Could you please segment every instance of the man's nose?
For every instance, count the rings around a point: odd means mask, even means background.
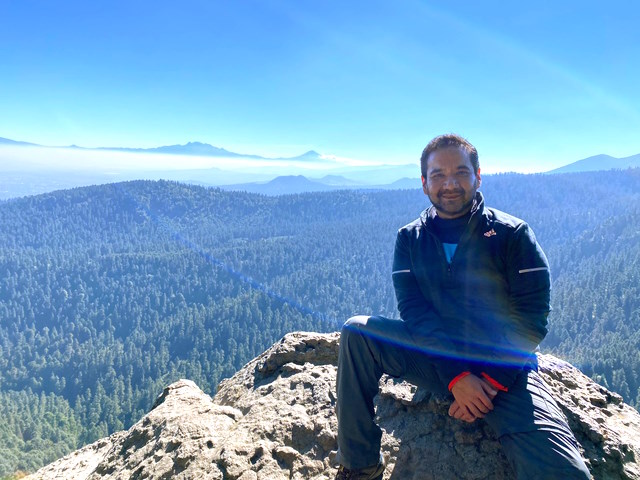
[[[443,186],[446,187],[456,187],[459,185],[457,179],[454,177],[456,176],[447,176],[444,181]]]

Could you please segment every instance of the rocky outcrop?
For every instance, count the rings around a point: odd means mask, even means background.
[[[334,415],[338,334],[293,333],[288,335],[229,379],[223,381],[213,399],[205,394],[191,381],[181,380],[166,388],[149,413],[127,431],[118,433],[84,448],[36,472],[30,479],[213,479],[236,480],[331,479],[335,474],[336,424]],[[383,377],[377,401],[378,420],[384,431],[383,452],[389,463],[384,480],[473,479],[508,479],[513,478],[494,434],[482,420],[469,425],[447,417],[448,400],[432,396],[407,383]],[[596,384],[569,364],[549,355],[540,355],[540,370],[562,408],[583,449],[584,457],[596,479],[640,479],[640,414],[623,403],[621,397]]]

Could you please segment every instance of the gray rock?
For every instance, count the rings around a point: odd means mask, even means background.
[[[335,476],[336,422],[334,411],[338,334],[292,333],[248,364],[231,378],[223,381],[213,399],[205,394],[190,380],[181,380],[166,388],[148,414],[126,432],[119,432],[53,463],[27,478],[32,479],[208,479],[233,480],[330,479]],[[384,430],[383,453],[389,462],[384,480],[473,479],[509,479],[514,478],[494,434],[482,420],[469,425],[452,419],[446,415],[450,400],[436,397],[409,384],[383,377],[377,401],[377,419]],[[549,355],[540,355],[540,370],[565,414],[583,449],[583,453],[595,479],[640,479],[640,413],[623,403],[621,397],[601,387],[567,363]]]

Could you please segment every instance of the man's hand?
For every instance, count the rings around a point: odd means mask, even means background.
[[[449,410],[449,415],[453,417],[470,423],[479,418],[482,418],[493,409],[493,405],[492,401],[498,392],[488,382],[472,374],[470,374],[457,381],[452,388],[452,393],[455,399]]]
[[[449,409],[449,415],[455,419],[464,421],[468,423],[474,422],[477,419],[465,410],[463,410],[455,399]]]

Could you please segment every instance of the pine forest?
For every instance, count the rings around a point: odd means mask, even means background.
[[[163,181],[137,181],[65,190],[0,202],[0,479],[20,471],[31,471],[81,446],[128,427],[146,413],[163,387],[180,378],[191,378],[207,393],[215,393],[216,385],[284,335],[295,330],[334,332],[353,314],[398,315],[390,275],[396,230],[416,218],[429,202],[421,190],[371,191],[346,190],[270,197]],[[532,227],[551,264],[553,283],[549,332],[540,349],[562,357],[639,409],[640,365],[640,169],[629,170],[548,175],[501,174],[484,176],[482,190],[487,204],[526,220]]]

